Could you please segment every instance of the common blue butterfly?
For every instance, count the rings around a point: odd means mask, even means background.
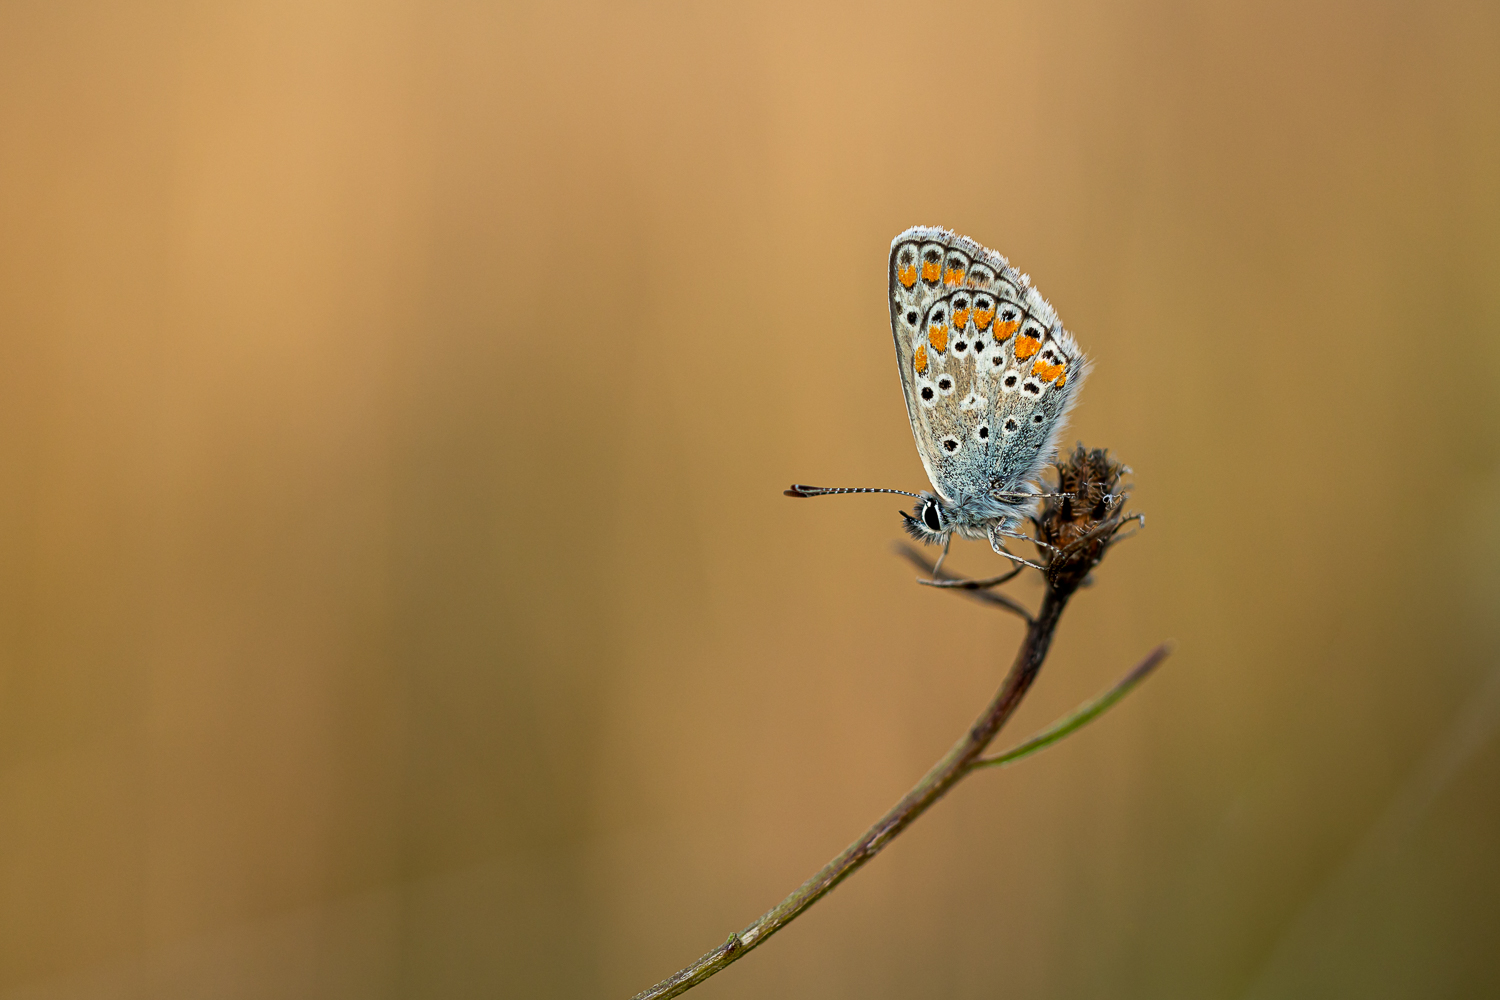
[[[1022,537],[1014,527],[1034,510],[1041,491],[1036,480],[1055,456],[1057,439],[1091,364],[1059,321],[1053,308],[1002,255],[950,230],[916,226],[898,235],[891,244],[888,279],[891,324],[906,407],[917,447],[934,491],[917,493],[891,489],[793,486],[786,494],[801,497],[843,493],[885,492],[917,497],[912,513],[901,513],[910,535],[929,544],[942,543],[945,555],[952,536],[989,540],[994,551],[1020,563],[1025,561],[1003,549],[1004,537]]]

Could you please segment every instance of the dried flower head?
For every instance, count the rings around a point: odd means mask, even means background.
[[[1079,444],[1070,456],[1055,463],[1058,481],[1055,492],[1064,495],[1047,497],[1033,518],[1035,537],[1049,547],[1046,574],[1049,586],[1054,590],[1066,594],[1078,588],[1114,542],[1129,536],[1118,533],[1130,521],[1144,523],[1144,516],[1124,511],[1128,493],[1120,481],[1131,469],[1109,457],[1107,449],[1086,449]]]

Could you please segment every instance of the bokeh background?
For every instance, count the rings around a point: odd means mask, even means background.
[[[1164,669],[1104,720],[1024,766],[974,778],[780,937],[693,994],[704,998],[1469,997],[1500,995],[1500,16],[1493,3],[679,5],[581,2],[545,7],[447,2],[43,3],[0,6],[0,998],[626,997],[686,963],[779,900],[889,807],[957,737],[994,690],[1021,633],[1017,622],[922,587],[892,554],[898,497],[787,501],[788,482],[925,487],[898,390],[884,299],[886,247],[909,224],[946,224],[1000,250],[1030,273],[1098,363],[1068,434],[1129,461],[1149,529],[1113,555],[1071,609],[1035,692],[1005,738],[1019,738],[1106,686],[1163,637],[1180,644]],[[997,561],[968,543],[953,565],[983,574]]]

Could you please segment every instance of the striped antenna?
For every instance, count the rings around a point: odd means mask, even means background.
[[[792,497],[804,498],[825,495],[863,493],[881,493],[898,494],[916,498],[920,498],[919,494],[894,489],[874,488],[827,488],[794,484],[790,488],[784,491],[784,495]]]

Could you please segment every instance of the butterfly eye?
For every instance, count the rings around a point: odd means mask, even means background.
[[[924,510],[922,517],[923,522],[931,530],[935,532],[940,530],[941,524],[938,513],[937,505],[934,503],[929,503]]]

